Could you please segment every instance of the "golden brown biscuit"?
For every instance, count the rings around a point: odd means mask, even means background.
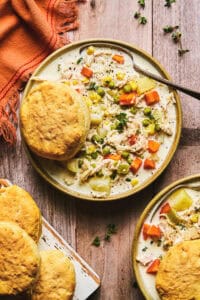
[[[189,300],[193,299],[198,300],[200,299],[200,240],[194,240],[190,241],[185,241],[178,244],[170,248],[166,254],[161,261],[158,272],[156,276],[156,287],[161,299],[166,300]]]
[[[41,264],[40,273],[38,279],[35,284],[33,288],[32,295],[32,300],[68,300],[72,299],[75,286],[75,274],[74,267],[70,260],[66,256],[65,254],[60,251],[56,250],[52,250],[48,251],[40,251],[41,259]]]
[[[28,192],[21,188],[15,185],[12,186],[0,188],[0,221],[10,221],[15,222],[21,227],[33,238],[35,242],[38,242],[41,234],[42,223],[41,218],[41,214],[39,209],[35,202]]]
[[[30,236],[20,227],[16,223],[8,222],[0,222],[0,295],[15,295],[25,291],[31,287],[37,276],[40,264],[40,258],[36,244]]]
[[[57,160],[66,160],[72,158],[81,148],[85,140],[89,128],[90,122],[89,111],[87,106],[80,94],[63,83],[59,83],[46,81],[34,87],[22,103],[20,114],[21,122],[21,130],[25,140],[31,150],[41,157]]]

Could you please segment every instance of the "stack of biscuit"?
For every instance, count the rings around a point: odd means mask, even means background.
[[[55,250],[43,251],[39,252],[37,245],[41,234],[42,222],[40,210],[31,196],[23,189],[15,185],[0,188],[0,299],[7,299],[6,296],[15,296],[11,299],[51,300],[65,300],[72,299],[75,286],[75,274],[74,267],[70,260],[61,251]],[[22,298],[17,298],[21,295]]]

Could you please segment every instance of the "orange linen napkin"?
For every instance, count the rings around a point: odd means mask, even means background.
[[[19,101],[19,92],[27,81],[30,75],[42,60],[53,51],[70,41],[59,34],[78,28],[77,15],[77,3],[85,0],[0,0],[0,137],[9,143],[14,144],[16,140],[16,133],[17,117],[16,112]]]

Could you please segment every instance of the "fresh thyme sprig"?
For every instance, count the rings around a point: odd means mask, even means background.
[[[165,0],[165,5],[164,6],[169,8],[170,6],[171,8],[171,4],[176,2],[176,0]]]

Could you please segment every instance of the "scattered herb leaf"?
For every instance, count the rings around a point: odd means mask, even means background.
[[[140,12],[136,11],[134,15],[134,18],[137,19],[141,16]]]
[[[168,25],[164,27],[163,28],[164,33],[172,33],[173,31],[178,29],[180,27],[178,26],[172,26]]]
[[[138,4],[143,8],[145,8],[145,0],[138,0]]]
[[[145,25],[147,22],[147,18],[143,16],[142,15],[139,19],[139,24]]]
[[[180,42],[181,36],[182,35],[180,31],[175,31],[174,33],[173,31],[171,38],[172,36],[172,40],[175,42],[173,43],[176,43]]]
[[[182,56],[186,53],[190,51],[189,49],[178,49],[178,52],[179,56]]]
[[[101,246],[100,245],[100,240],[99,236],[96,236],[93,241],[92,244],[93,245],[97,247]]]
[[[130,178],[126,178],[125,181],[130,182],[131,182],[131,179]]]
[[[171,7],[171,4],[176,2],[176,0],[165,0],[165,5],[163,6],[167,7]]]
[[[142,250],[144,252],[149,248],[145,246]]]
[[[116,233],[117,233],[117,228],[115,224],[109,224],[107,227],[107,231],[105,235],[104,240],[105,240],[109,242],[110,242],[111,236]]]

